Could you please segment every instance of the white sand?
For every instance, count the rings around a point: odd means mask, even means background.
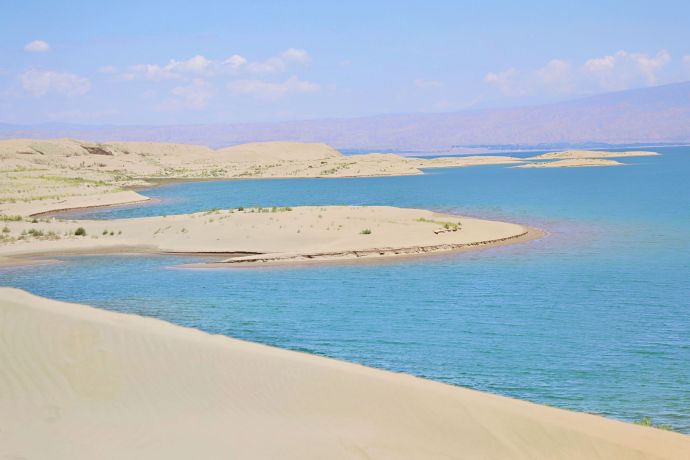
[[[521,225],[442,214],[424,210],[389,207],[325,206],[321,207],[272,208],[236,210],[218,210],[185,215],[109,220],[92,220],[24,219],[0,223],[4,230],[0,237],[0,257],[16,259],[23,256],[67,253],[137,252],[182,253],[258,253],[227,262],[299,262],[310,260],[374,258],[418,254],[478,247],[505,241],[516,242],[523,240],[529,230]],[[81,226],[86,232],[85,236],[74,235]]]
[[[621,158],[628,157],[651,156],[656,156],[660,153],[648,151],[632,151],[616,152],[592,150],[567,150],[567,151],[547,153],[528,158],[530,160],[545,160],[568,159],[585,159],[608,158]]]
[[[552,161],[542,161],[527,163],[512,167],[515,168],[553,168],[576,167],[592,167],[615,166],[620,166],[624,164],[615,160],[601,159],[577,158],[567,159]]]
[[[223,179],[337,177],[393,176],[422,174],[421,168],[460,167],[488,164],[516,164],[524,161],[510,157],[458,157],[431,159],[407,158],[390,154],[344,155],[327,145],[290,142],[267,142],[239,145],[214,151],[206,146],[141,142],[117,142],[98,144],[68,139],[37,140],[16,139],[0,141],[0,214],[11,215],[15,214],[26,215],[44,212],[48,210],[122,203],[144,200],[144,196],[122,191],[134,187],[148,186],[155,179]]]
[[[117,313],[35,297],[21,290],[2,288],[0,296],[0,458],[69,460],[231,458],[254,459],[622,459],[688,459],[690,438],[683,435],[528,403],[365,367],[208,334],[153,319]]]

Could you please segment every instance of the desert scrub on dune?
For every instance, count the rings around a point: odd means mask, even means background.
[[[441,221],[423,218],[420,218],[416,220],[419,222],[430,223],[442,226],[445,230],[454,230],[452,231],[459,230],[462,226],[461,222]]]
[[[80,227],[75,230],[74,235],[79,236],[86,236],[86,230],[82,227]]]
[[[657,424],[653,423],[652,417],[646,416],[634,422],[636,424],[642,426],[651,427],[664,430],[670,431],[674,430],[672,426],[668,424]]]
[[[347,163],[341,163],[336,165],[336,166],[326,170],[321,171],[321,174],[326,175],[331,175],[337,173],[339,170],[347,168],[352,165],[357,164],[354,162],[349,162]]]

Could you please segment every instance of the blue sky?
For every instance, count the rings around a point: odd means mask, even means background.
[[[75,1],[50,2],[5,0],[0,7],[0,123],[164,124],[263,121],[360,116],[388,113],[450,111],[542,103],[616,90],[690,80],[690,1],[552,2],[534,1],[434,2],[306,2],[119,1],[115,2]]]

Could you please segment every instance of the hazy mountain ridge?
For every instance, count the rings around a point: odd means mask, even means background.
[[[530,107],[476,110],[448,113],[387,115],[342,119],[309,120],[271,123],[250,123],[160,126],[93,126],[58,124],[27,126],[0,124],[0,138],[35,138],[70,137],[99,142],[116,140],[127,141],[138,140],[201,144],[218,147],[250,142],[278,140],[308,142],[323,142],[342,149],[451,150],[469,146],[506,145],[553,145],[682,143],[690,141],[690,82],[603,94],[566,102]]]

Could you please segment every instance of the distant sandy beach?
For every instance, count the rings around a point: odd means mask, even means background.
[[[134,190],[165,182],[189,180],[256,179],[281,178],[333,178],[420,175],[424,169],[497,165],[553,168],[583,166],[611,166],[623,164],[608,158],[658,155],[654,152],[616,152],[575,150],[548,153],[529,158],[491,155],[419,158],[379,153],[345,155],[327,145],[292,142],[266,142],[245,144],[214,150],[205,146],[146,142],[116,142],[96,144],[72,139],[57,139],[45,140],[16,139],[0,141],[0,215],[34,215],[59,210],[140,202],[148,199]]]

